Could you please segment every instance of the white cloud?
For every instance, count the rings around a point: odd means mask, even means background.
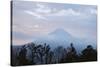
[[[23,11],[28,14],[36,17],[36,18],[45,20],[47,19],[43,16],[37,13],[27,10]]]
[[[71,9],[67,9],[66,11],[67,13],[72,15],[79,16],[81,13],[78,11],[76,11],[70,8]]]
[[[61,9],[60,10],[56,8],[54,8],[53,9],[48,6],[48,4],[40,4],[40,3],[36,4],[37,8],[35,10],[35,12],[42,15],[45,15],[45,16],[87,16],[87,15],[93,15],[93,14],[97,14],[97,10],[96,9],[90,8],[85,10],[88,11],[88,12],[84,12],[85,9],[83,11],[80,11],[80,9],[76,10],[71,8],[67,8],[67,9]],[[88,13],[89,12],[89,13]]]
[[[70,8],[68,9],[63,9],[56,12],[50,15],[59,16],[79,16],[81,13]]]
[[[79,11],[75,11],[75,10],[71,8],[67,9],[63,9],[59,10],[55,8],[56,9],[51,9],[51,8],[47,6],[49,5],[43,4],[36,4],[37,8],[35,10],[36,13],[45,14],[43,15],[52,16],[69,16],[67,15],[75,16],[79,16],[81,13]]]
[[[53,8],[53,9],[48,6],[47,4],[43,4],[37,3],[36,6],[36,8],[34,8],[34,11],[29,10],[23,11],[26,13],[36,17],[36,18],[44,20],[47,20],[47,16],[80,16],[84,14],[82,13],[81,12],[77,10],[77,11],[71,8],[65,9],[60,9],[60,10],[56,8]],[[92,12],[93,14],[93,11]]]
[[[47,7],[46,5],[42,4],[38,4],[40,3],[36,4],[37,8],[39,8],[43,9]]]
[[[35,10],[35,12],[40,13],[50,13],[52,11],[49,9],[45,9],[39,8]]]
[[[44,14],[48,13],[51,13],[52,10],[46,5],[42,4],[36,4],[37,8],[35,10],[36,13],[46,13]]]

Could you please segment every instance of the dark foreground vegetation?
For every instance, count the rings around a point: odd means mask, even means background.
[[[12,45],[11,48],[11,53],[12,51],[11,56],[11,65],[14,66],[28,65],[32,65],[45,64],[49,64],[64,63],[68,63],[77,62],[92,61],[96,61],[97,59],[97,51],[90,45],[89,45],[83,50],[82,50],[80,54],[78,54],[74,46],[76,46],[72,43],[71,42],[70,47],[65,48],[61,46],[56,47],[55,49],[51,49],[51,47],[45,43],[46,44],[38,45],[33,43],[29,43],[25,45],[24,45],[19,48],[18,47],[15,51],[16,46],[15,49]]]

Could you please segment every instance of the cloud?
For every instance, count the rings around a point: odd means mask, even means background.
[[[24,12],[30,15],[34,16],[39,19],[47,20],[45,17],[37,13],[33,12],[29,10],[25,10]]]
[[[46,6],[42,4],[36,4],[37,7],[41,8],[45,8]]]
[[[46,4],[36,4],[37,8],[35,8],[34,12],[40,15],[41,13],[41,15],[50,16],[77,16],[81,15],[81,12],[77,11],[75,11],[75,10],[71,8],[65,9],[60,9],[60,10],[56,8],[52,7],[54,8],[49,8],[51,7]]]
[[[51,15],[56,16],[79,16],[81,13],[70,8],[69,9],[65,9],[59,10],[56,12],[51,14]]]
[[[36,4],[37,8],[35,10],[36,14],[37,13],[48,15],[59,16],[72,15],[76,15],[76,16],[80,15],[80,12],[76,11],[75,10],[71,8],[65,9],[59,9],[61,10],[56,9],[56,8],[52,9],[49,7],[47,6],[49,5],[43,4]],[[53,10],[55,9],[55,11]]]
[[[82,9],[82,8],[79,7],[79,8],[75,10],[75,8],[68,8],[64,9],[66,8],[59,9],[51,6],[47,4],[44,4],[38,3],[36,4],[37,8],[35,8],[35,12],[42,15],[47,16],[77,16],[78,18],[78,16],[82,17],[82,16],[86,17],[92,15],[96,15],[97,14],[97,10],[95,8],[89,7],[90,8],[87,7],[86,9],[86,7]],[[58,5],[58,7],[59,7],[59,6]],[[51,7],[52,7],[52,8],[51,9]],[[84,10],[83,11],[83,9],[84,9]]]
[[[35,10],[36,13],[43,13],[48,14],[46,13],[51,13],[52,10],[46,5],[42,4],[36,4],[37,8]]]
[[[53,7],[51,9],[51,6],[47,4],[44,4],[39,3],[35,4],[36,8],[34,8],[33,12],[32,10],[25,10],[24,12],[28,14],[36,17],[37,19],[48,20],[49,16],[57,17],[55,16],[62,17],[63,16],[64,17],[65,16],[70,17],[74,18],[72,17],[83,18],[88,18],[88,17],[97,13],[96,9],[91,8],[82,10],[79,8],[76,10],[73,8],[69,8],[63,9],[65,8],[60,9]],[[86,11],[85,12],[85,10],[86,10]]]

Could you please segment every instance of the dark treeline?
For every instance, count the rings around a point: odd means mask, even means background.
[[[81,54],[78,54],[75,48],[73,43],[70,44],[70,47],[66,48],[62,47],[63,46],[59,46],[52,50],[49,44],[48,46],[46,43],[41,45],[37,45],[33,43],[29,43],[27,44],[22,46],[14,52],[13,50],[12,50],[11,57],[11,65],[14,66],[26,65],[30,65],[45,64],[49,64],[64,63],[78,62],[89,61],[96,61],[97,59],[97,51],[90,45],[88,45],[85,49],[81,51]],[[10,49],[15,49],[13,47]]]

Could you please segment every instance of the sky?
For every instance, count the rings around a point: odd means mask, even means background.
[[[27,43],[32,41],[34,37],[36,37],[48,35],[48,33],[53,32],[55,30],[60,28],[65,30],[73,36],[79,38],[81,38],[89,40],[93,40],[93,41],[97,39],[97,6],[93,5],[83,5],[75,4],[53,3],[42,2],[26,1],[13,1],[12,10],[12,29],[13,27],[12,31],[13,35],[12,34],[13,39],[12,41],[13,43],[11,44],[15,45],[19,45]]]

